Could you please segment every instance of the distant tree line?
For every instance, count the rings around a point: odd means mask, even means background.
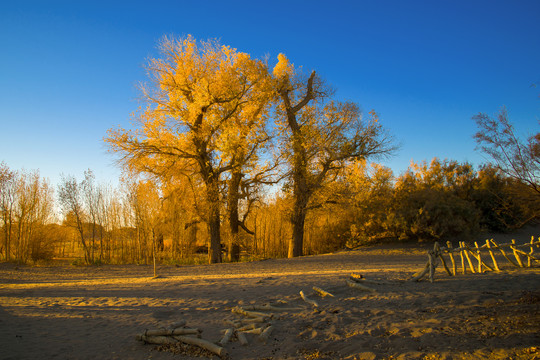
[[[23,263],[42,258],[48,258],[53,255],[52,250],[56,227],[53,223],[54,219],[54,205],[53,190],[47,180],[41,179],[38,172],[12,171],[3,161],[0,165],[0,211],[1,239],[0,250],[3,260],[10,261],[15,261]]]
[[[64,177],[58,188],[55,201],[51,186],[35,172],[28,173],[12,171],[3,162],[1,168],[1,218],[0,252],[2,260],[29,263],[61,258],[77,263],[128,263],[149,264],[156,258],[158,262],[174,264],[207,262],[209,231],[202,218],[205,209],[192,185],[187,181],[168,188],[150,180],[123,182],[117,189],[101,184],[95,184],[92,172],[88,170],[81,182],[70,176]],[[379,164],[360,161],[349,164],[342,175],[326,188],[333,200],[311,210],[305,220],[303,254],[317,254],[389,240],[400,241],[467,240],[485,230],[501,232],[511,231],[538,217],[540,208],[534,189],[514,178],[506,175],[492,165],[486,165],[476,170],[469,164],[446,160],[433,159],[430,163],[414,163],[401,175],[395,177],[390,169]],[[251,259],[288,256],[289,240],[294,230],[289,218],[294,210],[293,192],[287,186],[283,189],[267,189],[254,201],[240,200],[238,212],[243,223],[248,230],[232,235],[226,226],[221,235],[225,243],[235,240],[242,258]],[[232,262],[240,259],[231,257],[230,249],[224,248],[223,252]],[[219,205],[224,211],[228,205],[225,199]],[[329,194],[317,194],[320,198],[329,199]],[[57,208],[61,209],[61,214],[54,213]]]

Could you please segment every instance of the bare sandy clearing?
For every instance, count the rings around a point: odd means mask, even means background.
[[[223,321],[239,318],[229,310],[238,305],[274,303],[281,300],[302,310],[277,313],[272,321],[275,329],[266,345],[248,333],[249,346],[241,346],[237,341],[224,345],[232,359],[338,359],[342,358],[405,359],[503,359],[511,357],[521,359],[540,358],[540,269],[516,270],[508,268],[500,273],[449,277],[439,269],[435,283],[405,281],[426,264],[425,252],[422,248],[381,246],[362,250],[302,258],[270,260],[250,263],[176,267],[158,267],[161,278],[153,279],[151,266],[55,267],[17,267],[0,263],[0,359],[187,359],[191,357],[154,350],[155,346],[142,344],[133,337],[144,330],[167,326],[183,318],[190,326],[202,329],[203,338],[217,342],[221,337],[220,330],[229,327]],[[386,284],[372,285],[378,292],[368,293],[347,287],[345,280],[351,272],[361,273],[370,279],[384,280]],[[301,289],[320,304],[316,309],[303,302],[298,294]],[[312,286],[318,286],[336,296],[322,298],[313,293]]]

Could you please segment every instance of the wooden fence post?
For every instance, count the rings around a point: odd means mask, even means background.
[[[505,258],[513,265],[517,267],[532,267],[535,262],[540,262],[540,258],[534,255],[534,247],[540,247],[540,238],[536,242],[533,235],[530,242],[525,244],[517,245],[515,239],[508,243],[499,245],[492,239],[486,239],[486,244],[481,246],[474,242],[474,249],[463,241],[459,241],[459,248],[453,248],[451,242],[447,242],[447,248],[441,248],[438,242],[435,242],[433,249],[427,251],[428,261],[423,270],[414,275],[411,281],[417,281],[428,274],[430,282],[434,281],[435,272],[439,258],[449,276],[455,276],[457,273],[457,266],[453,252],[460,252],[462,273],[467,274],[467,264],[472,273],[481,273],[485,270],[494,271],[500,271],[499,266],[494,251],[498,249]],[[482,260],[482,250],[486,248],[493,262],[493,268],[485,258]],[[448,253],[452,262],[452,272],[448,267],[444,258],[444,253]],[[505,247],[510,248],[513,252],[515,260],[511,259],[504,250]],[[474,266],[471,256],[475,258],[478,262],[478,268]],[[528,259],[527,263],[523,262],[522,255]],[[525,250],[530,247],[529,251]]]
[[[531,267],[532,265],[532,259],[534,251],[534,236],[531,237],[530,246],[530,250],[528,258],[528,267]]]
[[[477,242],[475,242],[476,251],[478,258],[478,272],[481,273],[483,272],[482,265],[481,254],[480,249]]]
[[[468,250],[469,250],[471,255],[476,258],[479,263],[479,270],[481,270],[481,265],[485,266],[488,270],[493,271],[493,268],[492,268],[488,265],[482,261],[480,255],[475,254],[475,252],[473,252],[467,245]]]
[[[456,276],[457,268],[455,260],[453,254],[453,249],[452,244],[449,240],[447,243],[447,245],[449,254],[452,264],[452,268],[453,276]]]
[[[469,249],[465,242],[462,242],[462,246],[464,249],[464,253],[467,260],[467,262],[471,271],[473,274],[476,273],[476,272],[473,265],[469,255]]]
[[[514,239],[512,239],[511,244],[512,242],[511,248],[513,251],[513,252],[518,264],[519,264],[519,267],[524,267],[523,263],[520,256],[515,247],[516,243]]]
[[[462,272],[465,276],[466,272],[466,269],[464,255],[464,248],[462,242],[459,242],[460,256],[461,258]]]
[[[510,259],[504,250],[492,239],[490,240],[495,247],[498,248],[502,255],[513,265],[517,267],[519,267],[519,265],[515,263],[512,259]]]
[[[448,267],[444,258],[441,251],[439,249],[438,256],[440,258],[444,268],[448,275],[451,276],[453,275],[449,268]]]
[[[491,249],[490,242],[487,238],[486,240],[486,246],[488,249],[490,255],[492,259],[495,270],[499,272],[500,270],[497,263],[496,259],[492,250]]]

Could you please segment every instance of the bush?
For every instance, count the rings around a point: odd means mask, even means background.
[[[44,226],[38,228],[30,240],[30,259],[35,263],[39,261],[50,261],[54,257],[55,251],[55,243],[54,234],[50,231]]]

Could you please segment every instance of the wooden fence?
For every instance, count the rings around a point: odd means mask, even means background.
[[[532,267],[535,262],[540,262],[540,258],[536,257],[534,252],[535,248],[540,248],[540,237],[536,241],[533,235],[530,242],[519,245],[513,239],[510,243],[498,245],[493,239],[488,239],[485,244],[479,246],[476,241],[473,246],[460,241],[458,248],[453,248],[451,243],[447,242],[447,247],[441,247],[438,242],[435,242],[433,249],[428,251],[428,260],[424,269],[413,276],[412,281],[417,281],[428,275],[430,282],[433,282],[436,268],[440,260],[446,272],[451,276],[456,276],[458,273],[458,262],[460,259],[461,267],[461,274],[467,274],[467,267],[473,273],[481,273],[485,271],[500,271],[498,260],[505,259],[512,265],[519,268]],[[449,267],[444,255],[448,256],[451,263],[451,267]]]

